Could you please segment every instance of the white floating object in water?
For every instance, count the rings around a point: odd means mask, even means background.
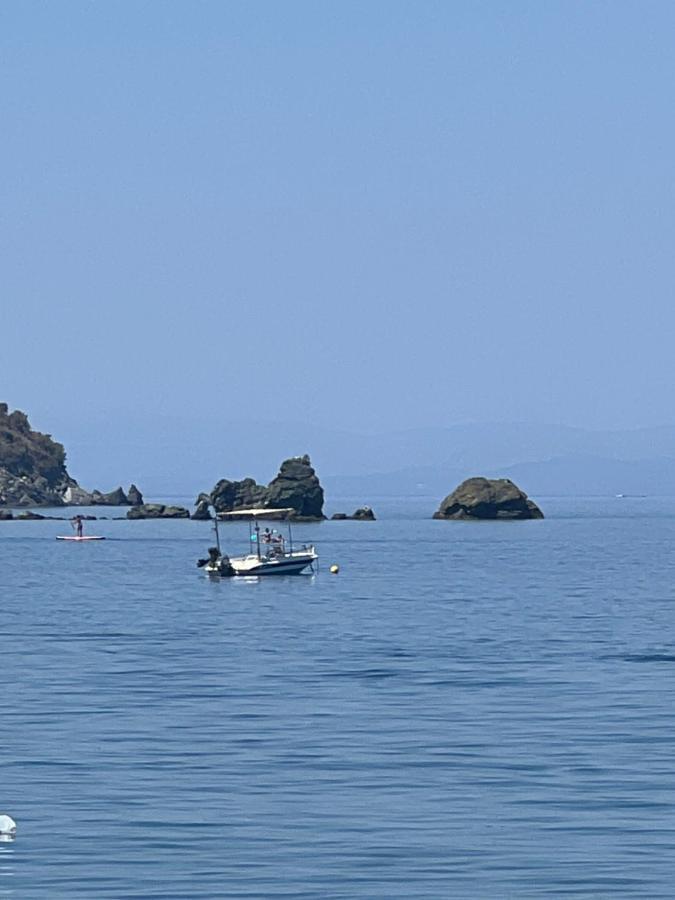
[[[0,814],[0,835],[7,834],[15,834],[16,830],[16,822],[9,816],[5,814]]]

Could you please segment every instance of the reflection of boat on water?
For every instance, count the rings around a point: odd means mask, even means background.
[[[202,567],[207,574],[225,577],[294,574],[299,574],[306,569],[311,569],[318,556],[313,545],[304,544],[299,548],[294,548],[292,536],[291,523],[287,521],[288,540],[276,529],[260,528],[259,519],[270,518],[271,512],[277,520],[281,515],[290,515],[294,510],[245,509],[227,513],[227,519],[241,518],[249,521],[249,544],[255,544],[255,552],[236,557],[230,557],[222,552],[218,527],[218,514],[215,518],[216,547],[209,548],[207,559],[198,560],[197,566]]]

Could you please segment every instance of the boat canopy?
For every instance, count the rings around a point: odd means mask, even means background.
[[[249,509],[239,509],[228,511],[222,511],[217,514],[220,516],[250,518],[260,518],[292,513],[297,511],[293,508],[251,508]]]

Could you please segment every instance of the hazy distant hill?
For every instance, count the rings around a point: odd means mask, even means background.
[[[578,455],[494,468],[464,468],[422,467],[405,469],[395,472],[361,476],[329,476],[323,479],[327,493],[364,497],[364,502],[379,496],[404,495],[431,495],[441,497],[466,478],[478,474],[494,477],[509,477],[531,496],[563,495],[582,496],[627,494],[636,495],[675,495],[675,458],[648,459],[633,461]]]
[[[646,459],[631,461],[595,457],[573,456],[532,463],[519,464],[508,468],[507,475],[531,495],[613,495],[617,494],[638,495],[675,495],[675,458]]]
[[[507,475],[517,481],[529,493],[659,493],[675,491],[675,426],[625,431],[594,431],[555,425],[480,423],[397,431],[373,436],[293,423],[254,423],[229,419],[226,410],[207,421],[190,419],[189,411],[169,417],[135,419],[128,411],[118,418],[109,415],[66,422],[60,417],[50,424],[68,449],[71,469],[83,483],[139,483],[146,493],[169,492],[195,493],[208,488],[221,477],[238,478],[249,476],[266,482],[275,474],[280,459],[308,452],[329,493],[362,495],[364,499],[383,494],[444,494],[464,477],[477,474]]]

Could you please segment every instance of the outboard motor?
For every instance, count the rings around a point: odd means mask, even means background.
[[[208,550],[208,557],[200,559],[196,562],[198,567],[202,567],[208,564],[215,566],[217,565],[220,554],[218,547],[209,547]]]
[[[222,555],[217,547],[210,547],[208,550],[209,557],[197,560],[197,566],[201,568],[207,565],[210,567],[210,572],[223,576],[233,576],[235,572],[227,555]]]

